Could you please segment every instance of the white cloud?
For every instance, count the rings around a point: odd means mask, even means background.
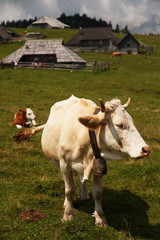
[[[0,3],[0,18],[1,22],[3,20],[5,21],[10,20],[14,20],[12,19],[16,20],[20,19],[23,15],[24,14],[23,9],[23,8],[18,5],[14,6],[16,5],[12,3],[8,3],[10,2],[8,1],[4,3]]]
[[[31,18],[35,18],[35,16],[40,17],[47,15],[45,16],[59,17],[61,13],[57,4],[57,0],[40,0],[42,1],[36,0],[0,0],[0,22],[2,21],[13,20],[26,19]]]
[[[151,15],[151,14],[146,15],[148,4],[152,4],[150,0],[140,0],[142,1],[137,0],[131,1],[133,0],[100,0],[95,2],[95,4],[88,4],[88,1],[83,2],[82,8],[82,12],[84,12],[89,16],[100,18],[107,21],[107,22],[111,21],[114,26],[118,23],[120,25],[125,26],[123,25],[127,25],[130,27],[136,26],[146,21]]]
[[[73,15],[76,13],[82,14],[84,13],[91,17],[95,17],[98,19],[100,18],[108,22],[111,21],[114,27],[117,23],[123,28],[127,24],[129,28],[132,27],[137,26],[145,22],[150,19],[153,14],[160,16],[159,10],[160,8],[160,0],[98,0],[95,1],[91,0],[0,0],[0,22],[4,20],[14,20],[27,18],[31,18],[45,16],[59,17],[63,12],[67,15]]]

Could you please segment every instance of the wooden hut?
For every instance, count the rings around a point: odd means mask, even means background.
[[[134,54],[138,52],[138,50],[139,42],[129,33],[126,35],[121,39],[115,35],[112,31],[111,27],[105,27],[101,28],[80,28],[78,33],[70,40],[66,43],[66,46],[76,51],[93,51],[99,49],[103,49],[107,51],[119,51],[123,53],[132,53]]]
[[[34,22],[26,28],[36,28],[51,29],[60,29],[69,28],[70,26],[63,23],[55,18],[51,17],[43,16],[43,17]]]
[[[28,40],[23,47],[20,48],[8,56],[2,59],[3,64],[10,64],[14,62],[17,64],[21,62],[22,63],[50,63],[69,64],[73,64],[85,65],[86,61],[74,52],[65,46],[63,44],[63,39],[53,39],[51,40]]]
[[[117,36],[112,33],[112,31],[111,27],[104,27],[100,28],[80,28],[78,33],[70,40],[65,45],[73,49],[79,48],[84,50],[86,49],[90,50],[99,48],[103,48],[109,50],[116,50],[116,45],[120,40]]]
[[[129,32],[128,34],[127,34],[121,39],[120,40],[117,44],[117,50],[118,50],[123,53],[128,53],[137,54],[138,52],[138,48],[140,44]]]

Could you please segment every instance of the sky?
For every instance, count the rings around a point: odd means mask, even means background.
[[[124,27],[126,25],[130,28],[138,26],[143,23],[151,19],[152,15],[158,15],[160,18],[160,0],[0,0],[0,22],[10,20],[28,19],[30,18],[34,19],[35,17],[39,18],[45,16],[53,17],[58,18],[63,12],[67,15],[73,15],[78,12],[80,15],[85,14],[90,17],[95,17],[98,21],[100,18],[103,20],[112,22],[114,28],[118,22],[120,27]]]

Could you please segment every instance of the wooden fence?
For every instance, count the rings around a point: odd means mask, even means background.
[[[15,64],[13,62],[9,64],[8,64],[1,62],[0,63],[0,68],[3,69],[8,67],[13,68],[25,68],[42,69],[46,69],[59,70],[57,69],[66,70],[70,70],[71,72],[76,71],[83,71],[95,73],[97,72],[109,70],[109,62],[95,61],[89,61],[85,63],[87,64],[76,64],[74,63],[70,64],[52,63],[39,63],[23,62],[19,62]]]
[[[141,44],[138,48],[138,53],[141,54],[148,54],[146,55],[150,54],[155,53],[156,48],[155,44],[154,46],[150,46],[144,45]]]

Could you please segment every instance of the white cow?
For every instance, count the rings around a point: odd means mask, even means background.
[[[14,137],[18,142],[33,135],[43,129],[42,140],[42,148],[44,153],[53,164],[60,168],[65,184],[65,200],[64,204],[65,208],[64,212],[63,221],[71,220],[73,216],[73,200],[75,189],[72,171],[74,170],[79,173],[81,181],[81,199],[89,199],[85,183],[89,179],[93,169],[93,161],[94,157],[89,138],[88,129],[94,130],[96,134],[99,149],[103,157],[111,159],[122,159],[127,157],[138,158],[147,156],[150,152],[149,147],[144,141],[135,127],[131,117],[126,110],[130,103],[130,98],[126,104],[121,105],[120,100],[115,99],[105,103],[105,106],[101,100],[101,111],[96,115],[92,115],[98,107],[92,100],[80,99],[72,95],[69,99],[57,103],[52,106],[48,120],[46,124],[29,130],[26,132],[20,132]],[[101,206],[102,192],[102,177],[100,176],[94,175],[94,179],[92,192],[95,202],[95,210],[94,215],[96,224],[101,226],[106,225],[106,220]]]

